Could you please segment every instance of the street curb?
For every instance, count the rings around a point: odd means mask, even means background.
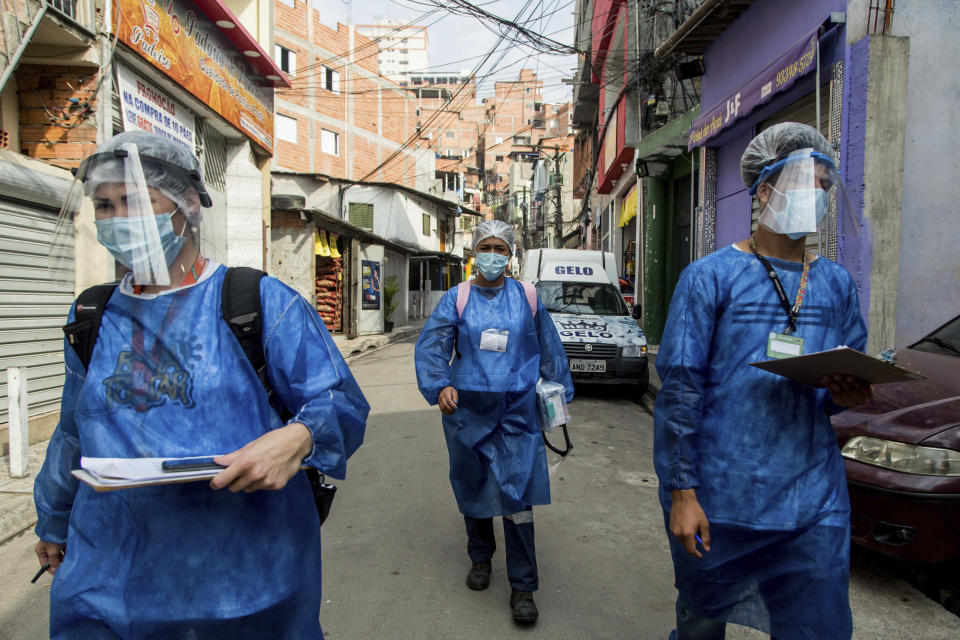
[[[420,333],[423,327],[409,326],[396,327],[391,333],[357,338],[336,344],[344,359],[348,361],[378,349],[389,344]]]
[[[4,505],[3,513],[0,513],[0,545],[30,528],[37,522],[37,516],[32,495],[24,495],[22,499],[18,496],[12,505]]]

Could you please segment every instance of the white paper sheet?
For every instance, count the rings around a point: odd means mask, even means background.
[[[134,482],[140,483],[163,480],[171,482],[175,479],[184,480],[192,478],[205,478],[217,475],[223,469],[193,470],[174,472],[164,472],[161,465],[164,460],[185,459],[183,458],[103,458],[81,457],[81,467],[103,484],[125,485]],[[191,456],[187,458],[194,458],[198,456]]]

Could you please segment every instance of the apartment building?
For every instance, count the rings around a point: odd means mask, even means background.
[[[374,19],[373,24],[355,25],[358,33],[377,42],[379,46],[379,53],[377,57],[379,73],[395,82],[402,84],[410,74],[421,72],[429,67],[427,26],[415,25],[408,19]]]
[[[304,2],[296,2],[292,8],[279,0],[276,4],[275,59],[291,80],[292,87],[276,92],[277,148],[273,166],[277,169],[328,175],[354,180],[389,182],[423,190],[432,185],[432,160],[414,145],[401,151],[384,166],[380,166],[416,132],[416,100],[394,82],[380,76],[378,70],[379,42],[359,33],[355,27],[337,23],[336,28],[323,24],[321,13]]]
[[[276,0],[275,59],[291,79],[291,89],[276,92],[277,145],[272,170],[272,272],[313,302],[329,330],[354,335],[379,332],[391,323],[431,311],[444,290],[459,281],[464,248],[455,235],[458,217],[478,215],[467,206],[458,206],[462,181],[456,173],[449,176],[437,171],[438,158],[455,147],[442,148],[419,133],[420,116],[417,96],[380,73],[385,48],[403,40],[407,23],[384,23],[374,36],[363,35],[356,26],[324,24],[324,14],[304,2]],[[388,314],[381,288],[388,280],[395,282],[401,304],[394,314]],[[460,137],[476,139],[469,127],[453,139],[459,149]]]

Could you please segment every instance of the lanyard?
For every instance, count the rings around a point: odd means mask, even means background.
[[[785,334],[796,333],[797,329],[796,322],[806,291],[810,266],[806,258],[806,251],[803,252],[801,277],[795,300],[792,307],[781,282],[774,268],[757,250],[754,239],[752,235],[749,239],[749,247],[765,268],[772,282],[782,307],[786,313],[788,325]]]
[[[178,287],[178,288],[187,286],[197,283],[206,265],[206,258],[203,257],[198,253],[197,257],[190,270],[186,275]],[[142,285],[133,285],[133,293],[140,295],[142,292]]]

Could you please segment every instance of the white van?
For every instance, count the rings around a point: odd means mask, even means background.
[[[534,284],[540,301],[550,314],[564,345],[573,379],[578,382],[630,385],[637,395],[642,395],[648,387],[647,342],[638,322],[639,306],[631,313],[619,289],[619,280],[614,254],[606,252],[566,249],[532,249],[525,252],[520,279]]]

